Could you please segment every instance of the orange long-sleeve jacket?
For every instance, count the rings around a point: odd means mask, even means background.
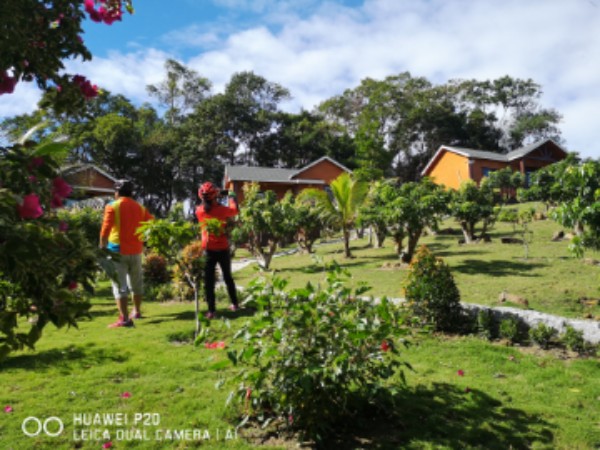
[[[155,217],[144,207],[129,197],[121,197],[106,206],[100,235],[104,239],[108,238],[108,244],[107,248],[112,251],[125,255],[141,254],[143,250],[143,242],[137,234],[137,230],[140,226],[141,222],[151,220]]]
[[[237,202],[234,198],[229,198],[228,206],[224,206],[218,203],[212,206],[209,211],[206,211],[204,205],[198,206],[196,210],[196,216],[200,225],[202,226],[206,219],[210,219],[213,218],[221,221],[221,228],[223,232],[218,236],[208,232],[204,227],[202,227],[201,238],[201,244],[203,249],[212,250],[225,250],[229,248],[228,238],[224,232],[227,218],[233,217],[239,213]]]

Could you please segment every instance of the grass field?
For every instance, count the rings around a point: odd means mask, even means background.
[[[215,386],[233,375],[236,369],[218,363],[226,360],[226,350],[237,345],[231,338],[252,312],[244,310],[232,314],[223,299],[218,306],[220,318],[212,322],[210,341],[224,341],[225,350],[193,346],[194,306],[188,302],[145,303],[145,319],[137,321],[134,329],[106,329],[115,318],[116,311],[107,282],[101,282],[93,299],[92,320],[81,321],[79,329],[58,330],[48,326],[35,351],[16,352],[0,365],[0,449],[92,449],[109,448],[162,449],[210,448],[214,449],[299,448],[293,437],[270,436],[253,429],[235,429],[236,422],[224,404],[234,385],[228,380],[220,390]],[[511,448],[560,449],[600,449],[600,362],[595,358],[580,358],[563,350],[542,351],[535,347],[511,347],[470,336],[461,337],[425,334],[412,337],[412,345],[399,356],[415,369],[406,373],[407,385],[396,398],[398,417],[381,418],[355,417],[328,448],[402,449]],[[458,247],[455,236],[439,235],[423,239],[452,266],[464,301],[494,304],[501,289],[526,297],[533,308],[578,317],[588,313],[598,314],[597,306],[585,308],[578,298],[597,298],[598,267],[586,265],[568,255],[566,242],[549,242],[556,225],[548,221],[535,223],[529,259],[523,260],[523,247],[498,243],[498,236],[510,233],[511,227],[499,224],[492,232],[492,243]],[[366,281],[373,286],[373,295],[399,296],[405,267],[382,268],[383,264],[397,262],[389,242],[384,249],[367,248],[366,241],[353,241],[354,260],[343,260],[340,244],[319,246],[318,253],[323,260],[335,259],[350,269],[356,279]],[[322,279],[321,268],[307,255],[277,258],[272,266],[295,285]],[[46,431],[59,436],[27,436],[24,432],[35,435],[38,426],[31,416],[42,421],[52,416]],[[121,422],[88,424],[99,414],[105,414]],[[255,270],[247,269],[235,277],[241,285],[249,281]],[[65,426],[59,435],[58,420]],[[400,377],[391,382],[400,385]]]
[[[463,245],[457,244],[462,234],[441,234],[423,237],[419,243],[426,245],[450,266],[460,291],[463,302],[495,306],[507,306],[526,307],[521,304],[508,304],[499,301],[499,295],[504,291],[525,299],[531,309],[573,318],[600,318],[600,266],[589,263],[600,260],[600,253],[596,251],[587,251],[584,259],[577,259],[568,251],[568,241],[551,242],[552,234],[562,228],[550,219],[531,223],[532,241],[529,245],[527,260],[523,244],[501,244],[500,237],[519,237],[510,224],[498,222],[490,233],[492,242]],[[367,239],[353,240],[351,244],[354,259],[344,259],[341,243],[320,245],[316,246],[316,256],[325,262],[335,260],[351,272],[355,281],[363,281],[372,286],[371,296],[403,297],[402,284],[408,268],[399,263],[392,240],[387,239],[381,249],[369,247]],[[292,286],[300,286],[312,279],[322,268],[313,255],[294,255],[273,259],[270,269],[280,276],[288,278]],[[257,266],[251,266],[236,274],[236,280],[243,285],[256,276]],[[442,224],[441,229],[459,231],[458,225],[451,219]]]

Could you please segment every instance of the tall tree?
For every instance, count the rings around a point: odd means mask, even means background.
[[[183,117],[191,112],[195,106],[205,99],[211,88],[211,84],[209,80],[200,76],[197,72],[186,67],[177,61],[169,58],[165,63],[166,79],[156,85],[148,85],[147,90],[150,95],[156,97],[162,107],[166,108],[165,117],[168,124],[172,126],[181,122]]]

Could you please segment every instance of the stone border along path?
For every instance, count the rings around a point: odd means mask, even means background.
[[[476,316],[480,310],[487,310],[491,311],[492,315],[498,322],[510,318],[515,318],[531,327],[536,327],[540,322],[555,329],[560,333],[564,333],[568,325],[576,330],[582,331],[584,340],[590,343],[595,344],[600,343],[600,322],[595,320],[572,319],[531,310],[527,310],[510,307],[490,307],[482,305],[461,302],[462,307]],[[256,259],[248,258],[240,261],[232,261],[232,272],[240,270],[251,264],[256,263]],[[297,248],[288,251],[275,254],[274,257],[289,255],[297,252]],[[398,303],[405,301],[403,298],[390,298],[390,300]]]

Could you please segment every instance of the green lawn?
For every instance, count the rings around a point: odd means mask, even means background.
[[[500,236],[518,237],[509,223],[497,223],[490,233],[493,242],[464,245],[457,244],[462,234],[441,234],[423,237],[420,242],[428,246],[450,266],[460,291],[463,302],[495,306],[525,306],[500,302],[499,295],[504,291],[527,300],[529,308],[544,312],[575,318],[591,318],[600,317],[598,302],[600,295],[600,266],[588,264],[584,260],[600,260],[600,252],[588,251],[583,260],[575,258],[568,252],[568,241],[551,242],[553,233],[561,229],[559,225],[550,220],[532,222],[533,240],[529,247],[527,260],[524,245],[500,243]],[[366,239],[351,242],[354,259],[344,259],[341,243],[318,245],[315,254],[323,261],[328,262],[334,259],[349,270],[356,281],[363,281],[372,286],[371,296],[403,297],[402,284],[408,268],[400,264],[394,250],[393,242],[387,238],[382,249],[371,248]],[[274,258],[270,269],[275,271],[278,275],[289,279],[292,287],[300,286],[314,278],[316,272],[321,271],[322,264],[317,263],[313,255],[298,255]],[[236,274],[238,284],[245,285],[257,274],[257,265],[251,266]],[[452,220],[447,220],[441,228],[459,232],[459,226]]]
[[[0,447],[4,449],[101,449],[105,441],[102,434],[107,429],[114,448],[163,449],[209,448],[298,448],[293,438],[271,438],[265,442],[257,430],[241,429],[236,436],[225,405],[232,383],[216,389],[218,383],[235,373],[235,369],[216,364],[226,359],[226,350],[195,347],[190,343],[194,327],[193,303],[145,303],[146,319],[137,321],[134,329],[107,329],[107,325],[116,319],[116,311],[107,282],[101,282],[93,299],[92,320],[81,321],[79,329],[58,330],[49,325],[34,351],[16,352],[0,365]],[[470,336],[417,335],[401,355],[415,370],[406,372],[407,385],[396,397],[398,418],[355,418],[329,448],[407,449],[484,448],[596,449],[600,447],[600,361],[592,358],[581,358],[557,349],[545,352],[533,347],[511,347]],[[509,226],[499,225],[492,232],[493,243],[457,246],[457,236],[443,235],[426,237],[424,241],[453,268],[464,301],[494,304],[501,289],[526,297],[533,308],[575,317],[599,313],[597,306],[585,309],[579,298],[597,298],[599,267],[586,265],[568,255],[566,242],[551,243],[549,239],[558,226],[548,221],[535,223],[529,260],[523,260],[523,247],[498,243],[498,236],[511,232]],[[407,269],[394,266],[396,259],[389,241],[384,249],[367,248],[367,241],[353,241],[355,259],[344,260],[340,244],[319,246],[318,254],[324,261],[335,259],[351,270],[356,280],[368,281],[375,295],[401,296],[400,285]],[[273,264],[278,274],[290,278],[292,286],[322,280],[322,270],[308,255],[277,258]],[[232,336],[252,312],[245,310],[235,313],[227,312],[227,301],[219,301],[220,319],[213,321],[210,339],[233,347]],[[60,419],[65,427],[59,437],[26,437],[21,426],[28,417]],[[102,413],[116,415],[127,424],[78,424],[80,419]],[[252,268],[234,276],[242,286],[257,274]],[[30,418],[26,431],[33,434],[37,428]],[[47,426],[50,433],[57,431],[55,419]],[[8,405],[13,412],[3,412]]]

